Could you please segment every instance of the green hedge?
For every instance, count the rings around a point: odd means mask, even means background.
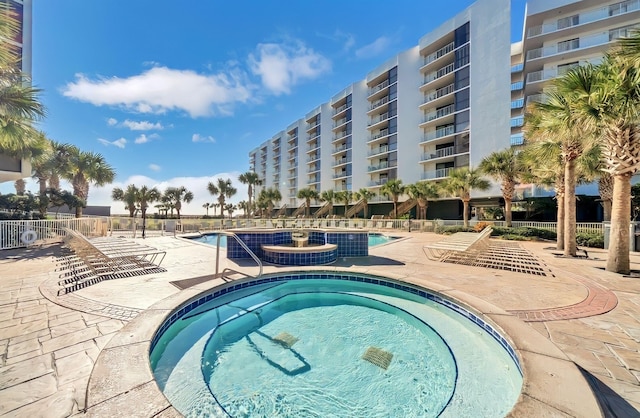
[[[604,248],[604,234],[596,233],[577,233],[576,239],[578,246],[581,246],[595,248]]]

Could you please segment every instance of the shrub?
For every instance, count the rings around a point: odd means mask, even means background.
[[[434,229],[434,233],[435,232],[439,234],[444,234],[448,235],[453,234],[459,232],[475,232],[473,228],[469,227],[465,228],[464,226],[442,226],[438,225],[437,229]]]
[[[581,246],[596,248],[604,248],[604,234],[598,233],[588,233],[585,232],[581,233],[577,233],[576,240],[578,245]]]
[[[500,227],[494,227],[492,234],[494,236],[517,235],[522,237],[522,239],[527,239],[536,238],[548,240],[556,240],[557,234],[554,232],[549,230],[529,227],[516,227],[512,228]]]

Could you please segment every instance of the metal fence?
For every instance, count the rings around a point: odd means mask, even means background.
[[[382,232],[387,231],[401,231],[432,232],[437,225],[450,226],[462,226],[464,222],[457,220],[358,219],[332,218],[307,219],[301,218],[254,219],[239,218],[229,219],[199,219],[193,218],[174,220],[147,218],[145,228],[145,236],[149,237],[190,233],[198,233],[239,228],[343,228],[366,229]],[[63,235],[62,228],[76,230],[89,237],[106,235],[133,238],[142,237],[142,218],[118,217],[84,217],[47,220],[0,221],[0,250],[25,247],[39,241],[60,240]],[[514,221],[512,227],[532,227],[557,232],[557,222],[536,222]],[[577,223],[577,232],[604,233],[604,224],[599,222]],[[504,221],[489,221],[496,226],[504,226]],[[474,226],[479,221],[469,221],[470,226]]]

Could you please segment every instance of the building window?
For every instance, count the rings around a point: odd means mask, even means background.
[[[580,63],[576,62],[567,63],[567,64],[558,65],[557,70],[557,75],[560,76],[565,74],[572,69],[578,67]]]
[[[566,41],[558,42],[557,47],[557,51],[558,53],[572,50],[580,48],[579,47],[579,38],[575,38],[575,39],[568,40]]]
[[[460,68],[464,66],[470,62],[470,50],[469,45],[466,45],[461,48],[455,51],[455,58],[456,56],[455,64],[455,68]]]
[[[457,48],[463,45],[468,42],[469,42],[470,38],[470,25],[468,21],[467,23],[462,26],[461,26],[455,30],[455,47]]]
[[[470,75],[470,69],[468,66],[456,71],[455,76],[455,90],[459,90],[460,89],[468,86],[469,85]]]
[[[457,111],[469,108],[470,103],[469,102],[469,90],[468,88],[463,90],[456,93],[455,94],[455,110]]]

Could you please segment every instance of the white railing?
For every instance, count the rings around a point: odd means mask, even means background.
[[[389,97],[387,96],[375,101],[370,104],[369,110],[373,110],[385,104],[389,101]]]
[[[0,221],[0,250],[26,247],[34,243],[40,243],[50,241],[54,242],[62,240],[65,234],[63,230],[65,228],[80,232],[84,235],[90,237],[107,235],[109,227],[109,217],[85,217],[83,218],[74,218],[51,220],[16,220]]]
[[[339,107],[335,109],[334,108],[333,114],[334,116],[339,113],[347,109],[347,104],[345,103]]]
[[[389,112],[385,112],[385,113],[379,115],[373,118],[371,118],[368,124],[369,126],[374,125],[387,119],[390,117]]]
[[[436,129],[435,131],[431,131],[425,134],[422,142],[424,142],[451,135],[455,133],[455,126],[451,125],[445,127]]]
[[[554,55],[565,52],[592,47],[594,46],[606,44],[610,42],[608,31],[607,33],[587,36],[567,41],[559,42],[556,44],[527,51],[527,60],[530,60]]]
[[[423,123],[429,122],[436,119],[446,116],[454,112],[455,108],[454,104],[452,104],[436,110],[435,110],[425,114],[423,121]]]
[[[439,98],[449,94],[453,92],[455,90],[455,86],[452,82],[452,84],[446,86],[429,92],[425,94],[423,104],[426,104]]]
[[[427,65],[454,50],[455,46],[455,42],[452,42],[434,52],[428,55],[424,58],[423,65]]]
[[[347,118],[345,117],[346,118],[342,118],[334,122],[333,127],[334,128],[335,128],[348,122]]]
[[[448,74],[454,71],[455,67],[455,63],[451,63],[425,76],[423,81],[423,85],[427,84]]]
[[[384,128],[386,129],[381,130],[374,134],[373,133],[369,139],[369,141],[372,141],[389,135],[389,131],[388,128]]]
[[[368,92],[368,96],[370,96],[380,91],[388,86],[389,86],[389,81],[388,79],[386,80],[371,88],[370,88]]]

